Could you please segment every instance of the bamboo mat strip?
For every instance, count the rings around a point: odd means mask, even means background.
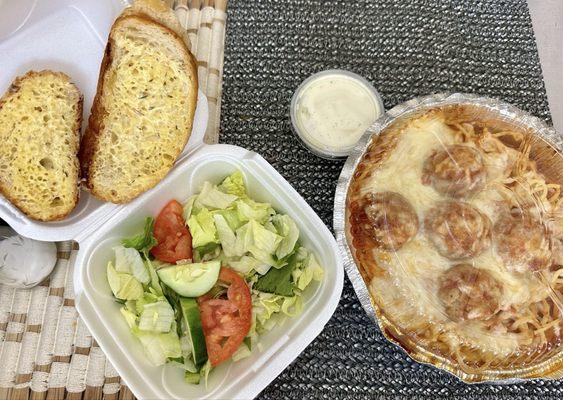
[[[135,398],[103,353],[80,318],[74,306],[73,269],[77,246],[71,242],[58,243],[58,260],[52,275],[37,287],[27,290],[14,289],[0,284],[0,399],[21,400],[129,400]],[[167,4],[174,9],[182,25],[187,31],[192,52],[197,58],[200,90],[207,96],[209,105],[209,118],[205,139],[205,143],[217,143],[219,136],[219,122],[222,82],[227,0],[166,0]]]

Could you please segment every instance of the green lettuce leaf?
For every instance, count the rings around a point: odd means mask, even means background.
[[[280,301],[283,297],[279,295],[268,293],[253,291],[252,307],[253,311],[253,314],[261,328],[273,315],[281,310],[281,301]]]
[[[157,366],[165,364],[169,358],[178,358],[182,356],[180,342],[175,325],[166,333],[159,333],[141,330],[137,327],[133,327],[131,331],[140,341],[148,358],[153,365]]]
[[[222,247],[222,249],[226,257],[239,257],[245,254],[246,250],[244,246],[244,242],[241,240],[237,240],[237,236],[233,230],[232,230],[227,221],[221,214],[216,214],[212,217],[214,217],[215,226],[217,230],[218,237]]]
[[[265,224],[275,212],[269,203],[260,203],[248,198],[245,199],[237,200],[235,203],[237,210],[239,219],[244,222],[250,220],[254,220],[261,224]]]
[[[218,189],[225,193],[229,194],[234,195],[241,198],[246,197],[246,191],[243,174],[239,171],[237,171],[232,174],[223,180],[223,181],[218,187]]]
[[[234,231],[244,224],[246,222],[240,220],[238,212],[235,207],[230,207],[223,210],[216,210],[212,211],[212,215],[220,215],[224,217],[228,224],[230,228]]]
[[[198,247],[194,248],[193,261],[196,262],[201,262],[213,260],[220,256],[221,250],[219,243],[210,242],[203,246]]]
[[[192,236],[192,247],[197,248],[212,243],[218,243],[217,233],[211,212],[205,208],[203,208],[196,214],[192,214],[188,221],[188,225]]]
[[[149,273],[139,251],[134,248],[129,248],[122,246],[114,246],[115,258],[115,268],[117,272],[124,272],[133,275],[137,280],[143,284],[148,284],[150,281]]]
[[[129,248],[133,248],[140,252],[144,252],[148,253],[149,250],[157,244],[157,242],[153,235],[154,223],[154,218],[148,216],[145,220],[144,228],[144,232],[135,236],[128,238],[122,240],[122,246]]]
[[[280,236],[266,229],[255,220],[251,220],[248,224],[248,229],[245,233],[245,237],[243,238],[246,250],[252,254],[255,258],[263,263],[275,266],[278,266],[273,258],[273,254],[275,254],[276,249],[283,238]],[[238,238],[238,230],[237,232],[237,240]]]
[[[111,261],[108,263],[106,272],[109,285],[115,297],[122,300],[135,300],[143,296],[143,289],[142,284],[131,275],[126,273],[120,273],[116,271]]]
[[[193,212],[197,213],[198,209],[194,207],[195,200],[197,199],[198,195],[192,195],[188,200],[183,206],[183,216],[185,221],[189,221],[188,220]]]
[[[254,285],[254,289],[264,292],[276,294],[284,296],[294,296],[295,283],[293,281],[292,273],[297,264],[295,254],[288,259],[288,264],[278,269],[274,268],[270,269],[266,274],[260,277]]]
[[[205,182],[201,192],[198,196],[196,200],[194,205],[214,209],[225,209],[229,207],[238,197],[235,195],[225,193],[217,189],[217,187],[208,182]]]
[[[292,274],[293,276],[293,280],[296,284],[296,286],[299,290],[303,291],[313,280],[317,281],[321,281],[323,278],[324,272],[323,268],[319,264],[314,255],[311,253],[307,255],[306,259],[301,262],[300,267],[295,269]]]
[[[143,256],[144,262],[149,273],[150,279],[150,287],[154,290],[157,295],[162,295],[163,293],[157,273],[155,267],[149,257],[145,254],[143,254]]]
[[[279,245],[276,250],[276,257],[280,260],[289,255],[294,251],[297,241],[299,238],[299,231],[295,223],[289,216],[285,215],[275,215],[272,220],[273,224],[276,229],[278,234],[283,237]]]
[[[137,315],[131,311],[126,307],[123,307],[119,310],[126,321],[130,329],[137,325],[136,324],[137,320]]]
[[[281,307],[281,312],[286,316],[293,318],[300,314],[302,310],[302,303],[301,296],[295,296],[291,297],[284,297]]]
[[[257,272],[262,275],[266,274],[272,266],[268,264],[263,263],[251,256],[244,256],[237,260],[229,260],[226,264],[238,272],[244,275],[249,274],[253,269]]]
[[[138,326],[140,330],[158,332],[169,332],[171,328],[172,323],[175,319],[175,315],[174,311],[166,299],[155,302],[144,305],[143,309],[140,315]]]

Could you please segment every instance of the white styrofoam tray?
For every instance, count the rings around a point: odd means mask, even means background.
[[[36,2],[22,27],[14,34],[0,42],[0,95],[6,91],[14,78],[31,70],[49,69],[66,73],[78,87],[84,96],[83,128],[87,123],[93,99],[95,94],[100,66],[109,30],[113,21],[123,8],[122,2],[115,0],[52,0]],[[30,219],[0,194],[0,218],[4,219],[13,229],[24,236],[39,240],[59,241],[74,239],[86,228],[98,221],[106,218],[123,206],[103,202],[96,199],[85,190],[81,190],[79,203],[69,216],[63,220],[52,222],[38,222]],[[191,137],[181,157],[203,141],[208,118],[207,98],[199,91],[197,105]]]
[[[156,189],[121,209],[84,238],[80,238],[80,250],[77,256],[74,283],[77,309],[103,350],[136,396],[140,398],[187,398],[192,399],[253,398],[293,361],[321,331],[334,312],[340,298],[343,284],[343,269],[334,238],[320,219],[295,190],[258,154],[231,145],[211,145],[197,148],[178,164]],[[119,311],[120,305],[114,300],[106,278],[106,264],[113,256],[112,248],[123,238],[141,232],[145,216],[156,215],[171,198],[183,202],[200,190],[204,181],[217,182],[235,170],[241,170],[245,177],[250,196],[260,201],[269,202],[278,210],[291,216],[300,228],[302,243],[314,252],[325,269],[325,276],[322,282],[306,289],[303,313],[261,337],[264,352],[256,351],[248,358],[236,363],[227,363],[214,370],[210,376],[209,387],[188,385],[183,380],[183,371],[173,366],[153,367],[144,355],[141,345],[130,332]]]
[[[74,283],[76,308],[104,352],[135,395],[141,399],[188,398],[192,399],[253,398],[289,365],[322,330],[337,306],[343,286],[343,269],[334,238],[321,220],[293,188],[260,156],[239,147],[224,145],[205,146],[202,141],[207,121],[207,101],[200,92],[192,136],[183,154],[167,177],[155,187],[125,206],[103,203],[82,192],[80,203],[70,217],[60,222],[40,223],[32,221],[0,196],[0,216],[22,235],[42,240],[76,240],[81,247],[74,259]],[[196,386],[185,383],[181,369],[170,366],[153,367],[145,357],[141,345],[129,331],[119,311],[120,305],[114,301],[105,276],[106,263],[113,256],[111,248],[123,237],[134,234],[141,230],[146,215],[155,215],[172,198],[183,201],[200,190],[204,180],[217,181],[238,169],[243,171],[250,195],[258,200],[270,202],[279,211],[289,214],[300,228],[302,243],[315,252],[325,269],[323,282],[314,284],[305,292],[303,313],[261,337],[264,352],[255,351],[252,356],[237,363],[225,363],[211,373],[208,390],[202,385]],[[51,68],[63,71],[70,75],[84,94],[86,122],[95,90],[101,58],[111,23],[123,6],[116,0],[55,0],[37,2],[30,16],[18,32],[0,43],[1,76],[0,91],[5,91],[14,77],[31,69]]]

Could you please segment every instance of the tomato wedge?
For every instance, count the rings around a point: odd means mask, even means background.
[[[227,267],[222,267],[219,276],[219,281],[229,284],[226,297],[215,299],[208,295],[199,297],[198,301],[208,356],[212,366],[216,366],[229,359],[241,344],[249,332],[251,325],[251,311],[252,307],[250,290],[244,279],[233,270]]]
[[[192,259],[192,238],[189,231],[185,225],[183,217],[183,209],[180,203],[175,200],[171,200],[161,211],[156,219],[154,229],[154,236],[158,243],[156,246],[151,249],[151,254],[159,260],[170,263],[174,263],[179,260],[188,259]]]

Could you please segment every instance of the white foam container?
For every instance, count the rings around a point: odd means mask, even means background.
[[[321,331],[333,313],[339,301],[343,283],[343,269],[334,238],[320,219],[292,187],[259,155],[236,146],[224,145],[204,146],[194,149],[187,158],[180,162],[158,187],[124,207],[95,228],[79,237],[80,249],[77,256],[74,282],[77,308],[103,350],[136,396],[149,399],[159,398],[220,399],[253,398],[293,361]],[[271,203],[277,210],[289,214],[296,222],[300,230],[302,243],[314,252],[326,270],[322,283],[316,283],[305,291],[303,312],[298,317],[286,320],[284,325],[277,327],[260,338],[264,352],[254,351],[250,357],[239,362],[222,365],[210,374],[209,391],[202,385],[194,386],[184,383],[182,370],[172,366],[154,367],[147,361],[140,344],[130,332],[119,311],[120,305],[113,299],[106,277],[106,264],[113,256],[112,247],[119,243],[120,239],[142,231],[144,216],[156,214],[172,197],[182,202],[200,190],[204,181],[217,182],[235,170],[241,170],[245,176],[249,194],[254,199]]]
[[[15,77],[32,70],[50,69],[67,73],[84,95],[83,128],[87,123],[93,99],[95,94],[100,66],[109,30],[115,18],[124,7],[121,1],[114,0],[52,0],[48,1],[37,1],[19,31],[0,42],[0,94],[5,92]],[[69,216],[62,221],[48,222],[33,221],[0,195],[0,218],[4,219],[11,227],[24,236],[39,240],[61,241],[75,239],[84,231],[104,220],[124,206],[101,202],[83,190],[80,194],[79,203]],[[197,105],[191,137],[181,157],[202,142],[206,127],[208,116],[207,100],[203,93],[199,91]]]
[[[183,153],[170,173],[157,186],[125,205],[104,204],[82,191],[80,202],[69,218],[59,222],[39,223],[29,219],[6,200],[0,197],[0,216],[22,235],[41,240],[76,240],[80,247],[74,262],[74,284],[76,308],[100,346],[134,394],[141,399],[187,398],[192,399],[253,398],[293,361],[322,330],[337,306],[343,286],[343,267],[333,236],[312,209],[278,172],[259,155],[239,147],[227,145],[204,145],[203,140],[207,119],[207,101],[200,92],[192,136]],[[114,301],[105,274],[106,264],[113,256],[112,248],[122,238],[140,232],[145,216],[156,215],[172,197],[182,202],[199,191],[204,181],[217,181],[238,169],[244,173],[249,193],[254,199],[271,203],[276,209],[291,216],[300,228],[302,243],[315,252],[325,269],[323,282],[313,284],[304,295],[303,313],[260,337],[264,352],[256,351],[248,358],[235,363],[225,363],[211,373],[208,387],[185,384],[181,369],[170,366],[153,367],[147,360],[140,344],[130,332],[119,311],[120,305]],[[85,96],[84,108],[86,122],[95,90],[99,67],[109,28],[123,7],[117,0],[56,0],[37,2],[31,14],[20,30],[0,43],[0,56],[2,72],[0,76],[0,92],[4,92],[14,77],[31,69],[49,68],[64,71],[72,77]]]

